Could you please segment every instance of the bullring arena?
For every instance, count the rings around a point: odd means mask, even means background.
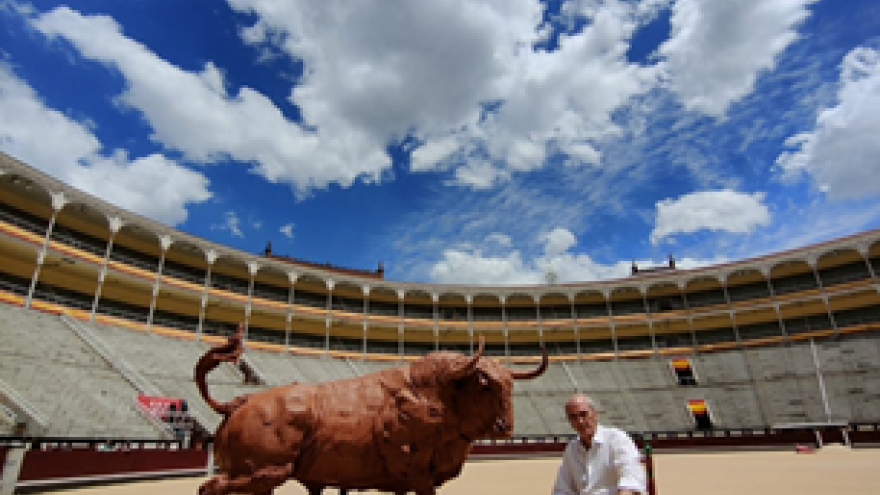
[[[193,380],[193,364],[211,346],[223,341],[243,321],[247,349],[239,365],[225,364],[209,376],[212,393],[224,400],[293,381],[318,382],[355,377],[418,359],[434,349],[471,353],[482,336],[486,355],[514,370],[534,370],[544,346],[550,354],[550,368],[538,379],[514,383],[514,438],[502,441],[477,441],[463,475],[440,489],[442,493],[548,493],[562,447],[571,434],[560,405],[576,390],[597,400],[603,422],[627,429],[651,453],[656,493],[877,493],[880,437],[880,283],[880,230],[766,256],[691,271],[667,266],[636,269],[628,279],[525,287],[453,286],[387,281],[382,273],[320,265],[271,253],[245,253],[192,236],[115,207],[65,185],[4,154],[0,157],[0,450],[4,466],[3,495],[18,490],[69,489],[68,484],[103,484],[75,491],[194,493],[209,463],[211,435],[221,418],[201,400]],[[287,483],[278,493],[304,493],[296,483]]]

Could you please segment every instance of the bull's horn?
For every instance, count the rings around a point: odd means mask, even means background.
[[[480,334],[479,341],[479,345],[477,350],[473,357],[463,366],[450,372],[450,379],[456,379],[463,378],[472,372],[476,367],[484,351],[484,337]]]
[[[548,366],[549,362],[548,354],[546,348],[542,346],[541,348],[542,352],[542,361],[540,365],[537,369],[530,371],[524,372],[520,372],[512,371],[511,374],[514,379],[523,380],[536,378],[543,374],[546,370]]]

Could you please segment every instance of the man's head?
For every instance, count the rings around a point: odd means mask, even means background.
[[[590,444],[597,428],[598,424],[599,415],[598,411],[590,399],[585,394],[577,393],[572,396],[565,404],[565,413],[570,425],[578,434],[584,443]]]

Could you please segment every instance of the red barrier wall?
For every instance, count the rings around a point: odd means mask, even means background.
[[[790,446],[797,444],[816,444],[816,437],[811,431],[791,431],[789,432],[778,432],[772,435],[758,436],[745,435],[739,436],[706,436],[663,438],[654,438],[650,440],[651,445],[654,450],[669,448],[738,447],[757,447]]]
[[[497,444],[499,445],[483,444],[475,445],[472,449],[470,455],[474,456],[489,455],[509,455],[563,452],[568,442],[558,442],[556,443],[533,443],[511,444]]]
[[[860,444],[880,444],[880,430],[873,431],[850,431],[849,436],[852,443],[857,446]]]
[[[59,478],[72,478],[130,473],[144,473],[157,471],[205,468],[207,461],[208,451],[192,449],[171,451],[159,449],[123,450],[106,452],[89,449],[58,449],[56,450],[31,450],[26,453],[19,480],[23,482]]]

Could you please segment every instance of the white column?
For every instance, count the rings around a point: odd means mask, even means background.
[[[735,312],[732,307],[732,303],[728,292],[726,279],[728,274],[724,273],[719,275],[718,279],[721,285],[728,313],[737,343],[741,346],[742,344],[742,339],[738,330],[738,326],[736,322]]]
[[[689,332],[691,336],[692,352],[696,352],[698,349],[698,341],[697,341],[693,324],[693,315],[686,292],[687,288],[687,282],[683,280],[678,280],[677,285],[680,291],[686,312]]]
[[[0,495],[14,495],[17,483],[19,479],[25,456],[30,447],[30,442],[25,442],[20,446],[13,446],[8,448],[4,465],[0,466],[0,491]]]
[[[472,310],[473,294],[466,294],[465,298],[467,306],[467,319],[470,354],[472,355],[474,351],[473,340],[473,325]]]
[[[814,340],[810,339],[811,352],[815,369],[816,369],[817,380],[826,417],[826,421],[830,422],[832,421],[831,414],[831,410],[827,392],[826,389],[823,375],[821,370],[821,366]]]
[[[499,300],[501,305],[502,319],[502,331],[504,340],[505,352],[505,360],[509,363],[511,359],[510,350],[510,345],[509,332],[506,311],[506,303],[507,295],[503,294],[499,296]]]
[[[575,336],[576,350],[576,354],[578,361],[581,361],[580,337],[579,332],[579,328],[576,308],[575,305],[575,294],[569,293],[567,295],[569,299],[571,311],[572,323]]]
[[[205,252],[206,268],[206,272],[203,290],[200,300],[200,306],[199,319],[196,336],[196,341],[201,341],[204,331],[204,321],[206,316],[206,312],[209,301],[209,296],[211,285],[212,268],[218,257],[218,254],[212,249]]]
[[[532,297],[535,304],[536,309],[537,325],[537,331],[539,339],[539,344],[542,348],[544,346],[543,325],[541,313],[540,308],[540,294],[532,294]]]
[[[398,351],[399,359],[402,363],[404,359],[404,299],[407,292],[401,288],[396,291],[398,298]]]
[[[646,295],[647,289],[646,285],[640,284],[639,287],[639,291],[643,301],[643,305],[645,312],[648,324],[649,334],[652,344],[652,351],[656,354],[658,350],[654,331],[652,314],[651,314]]]
[[[290,338],[293,316],[294,318],[295,306],[295,285],[299,275],[294,272],[287,272],[289,283],[288,306],[285,321],[285,343],[284,345],[285,351],[289,351],[290,347]]]
[[[325,321],[325,356],[329,357],[330,337],[330,330],[332,323],[332,292],[336,282],[328,278],[325,283],[328,292],[327,295],[327,303]]]
[[[871,279],[876,291],[880,294],[880,285],[878,282],[877,276],[873,267],[870,260],[870,245],[867,243],[859,243],[856,247],[858,251],[864,260],[867,266]]]
[[[249,276],[249,281],[247,299],[245,310],[244,333],[244,342],[247,343],[249,335],[249,321],[252,310],[252,305],[254,282],[255,276],[259,270],[260,265],[254,261],[249,261],[247,264]]]
[[[35,267],[31,280],[30,286],[23,307],[30,308],[35,290],[38,283],[41,269],[43,264],[50,239],[56,222],[57,216],[66,204],[67,201],[63,193],[59,192],[55,193],[51,193],[52,206],[53,210],[42,244],[37,256]]]
[[[435,293],[431,294],[433,313],[433,331],[435,351],[439,351],[439,306],[438,308],[439,300],[439,294]]]
[[[148,333],[151,333],[152,322],[155,310],[156,302],[161,282],[165,259],[167,251],[173,243],[173,239],[169,235],[164,235],[159,238],[160,241],[161,253],[156,277],[153,282],[150,307],[146,329]]]
[[[788,336],[782,316],[779,303],[776,297],[775,290],[772,283],[771,276],[771,269],[765,266],[760,270],[765,278],[771,298],[772,303],[775,311],[780,328],[785,340],[788,341]]]
[[[602,292],[605,299],[607,311],[609,319],[610,328],[611,332],[612,348],[616,359],[619,357],[619,353],[614,318],[611,301],[611,292],[607,289],[603,289]]]
[[[839,330],[832,310],[830,307],[829,299],[817,268],[817,257],[813,254],[808,255],[806,260],[812,271],[817,284],[820,290],[820,293],[828,316],[833,328],[835,335],[839,335]]]
[[[118,217],[111,217],[108,221],[108,225],[110,234],[98,279],[98,284],[95,293],[93,303],[90,314],[90,321],[94,321],[102,290],[105,279],[109,261],[115,237],[123,225],[123,221]]]
[[[368,336],[369,314],[369,295],[371,291],[371,286],[362,286],[363,298],[363,317],[362,326],[363,324],[362,333],[363,341],[362,360],[365,360],[368,350]]]

